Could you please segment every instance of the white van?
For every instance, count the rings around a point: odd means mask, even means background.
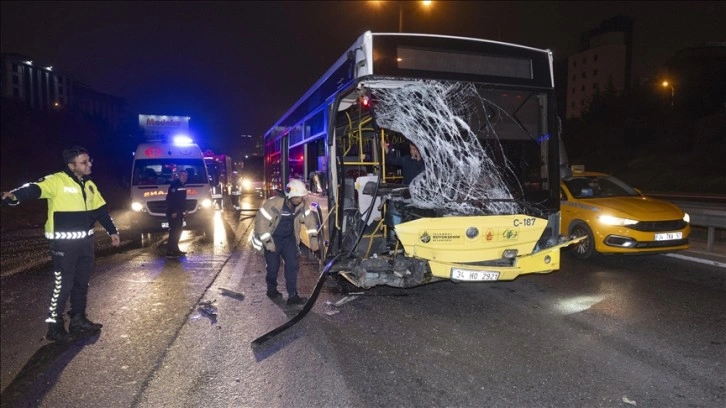
[[[168,230],[168,223],[166,217],[166,197],[170,183],[180,170],[186,170],[189,176],[186,185],[187,198],[186,207],[187,213],[184,224],[186,229],[202,230],[206,233],[212,232],[214,209],[212,203],[209,179],[202,151],[198,145],[191,143],[170,143],[157,142],[141,144],[137,147],[133,161],[130,187],[131,199],[131,228],[133,232],[140,233]]]

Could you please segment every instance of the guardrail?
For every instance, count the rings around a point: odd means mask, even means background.
[[[726,208],[720,209],[721,208],[706,207],[692,203],[674,202],[674,203],[689,214],[691,225],[697,226],[706,227],[708,231],[707,236],[707,251],[713,251],[715,241],[716,229],[726,229]]]

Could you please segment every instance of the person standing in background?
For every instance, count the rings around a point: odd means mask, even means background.
[[[167,208],[166,215],[169,226],[169,231],[166,255],[167,258],[178,258],[186,254],[180,250],[178,246],[183,227],[184,219],[186,212],[186,189],[185,185],[188,177],[188,172],[184,170],[178,171],[178,177],[174,179],[169,187],[166,199]]]

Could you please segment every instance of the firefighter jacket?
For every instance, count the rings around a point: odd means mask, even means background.
[[[94,183],[89,177],[85,176],[80,181],[69,169],[46,176],[33,183],[28,183],[10,192],[17,198],[12,204],[13,206],[30,199],[47,199],[48,207],[48,215],[45,227],[45,236],[49,239],[81,239],[92,235],[96,220],[100,222],[110,236],[119,233],[108,211],[106,203]]]
[[[254,232],[251,237],[252,243],[256,249],[261,250],[261,244],[269,250],[274,251],[275,245],[272,236],[280,222],[280,215],[286,198],[282,196],[274,196],[264,201],[262,205],[255,216],[254,225]],[[294,208],[294,226],[296,242],[299,246],[300,240],[301,225],[305,225],[305,230],[309,237],[312,249],[317,250],[318,245],[317,213],[310,209],[305,209],[304,200],[301,204]]]

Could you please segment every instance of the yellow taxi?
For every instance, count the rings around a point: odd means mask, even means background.
[[[580,168],[573,168],[572,174],[561,179],[561,231],[571,236],[586,236],[587,238],[570,247],[570,251],[576,258],[587,259],[600,254],[644,254],[668,252],[687,249],[689,244],[688,238],[691,231],[688,214],[672,203],[644,196],[637,190],[618,179],[607,174],[584,171]]]

